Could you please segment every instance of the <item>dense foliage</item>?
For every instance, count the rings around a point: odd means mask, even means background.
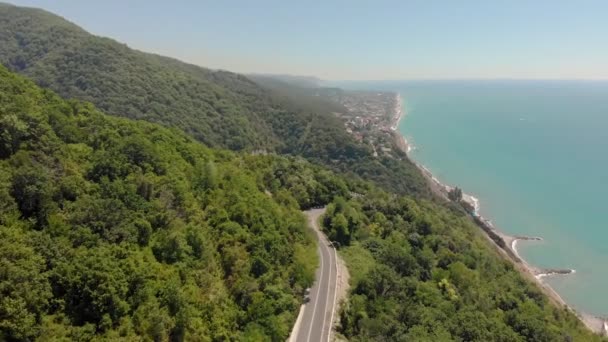
[[[596,340],[569,311],[549,305],[546,297],[495,252],[465,216],[418,198],[430,196],[423,177],[407,159],[374,158],[368,147],[354,142],[331,112],[342,108],[307,95],[307,90],[264,80],[265,89],[241,75],[192,66],[172,59],[136,51],[109,39],[97,37],[58,17],[43,11],[0,4],[0,63],[67,97],[90,101],[112,115],[154,122],[135,121],[105,116],[89,104],[65,100],[0,67],[0,340],[235,340],[244,341],[285,340],[295,317],[303,289],[312,283],[316,262],[315,249],[299,210],[330,203],[322,224],[331,240],[339,242],[352,275],[351,297],[340,316],[342,334],[354,341],[589,341]],[[414,196],[401,197],[381,191],[361,179],[371,180],[392,192]],[[244,151],[239,154],[203,147],[197,140],[212,146]],[[265,155],[259,149],[293,156]]]
[[[13,70],[23,73],[44,87],[49,87],[65,97],[82,99],[93,103],[108,114],[146,120],[180,128],[210,146],[222,146],[234,149],[241,149],[252,146],[263,147],[270,145],[270,134],[256,114],[226,88],[214,81],[218,78],[247,87],[254,86],[252,82],[241,76],[225,72],[216,72],[196,67],[196,73],[180,68],[180,63],[159,56],[142,53],[109,39],[94,36],[67,21],[41,10],[20,8],[8,5],[0,5],[1,62]]]
[[[110,39],[94,36],[62,18],[41,10],[0,4],[0,62],[13,71],[26,75],[42,87],[49,88],[66,98],[75,98],[91,102],[107,114],[145,120],[179,128],[208,146],[251,151],[260,149],[305,157],[311,161],[376,182],[389,190],[421,196],[429,196],[429,191],[422,176],[407,159],[374,158],[370,147],[356,142],[344,129],[343,123],[331,113],[342,110],[341,106],[306,95],[305,89],[283,83],[262,82],[268,87],[262,87],[244,76],[224,71],[213,71],[168,58],[137,51]]]
[[[289,332],[301,300],[301,292],[312,283],[316,262],[315,248],[299,208],[330,202],[334,194],[348,196],[347,185],[334,175],[297,158],[245,155],[207,149],[186,135],[149,123],[105,116],[90,105],[76,101],[65,101],[0,67],[0,340],[51,340],[130,339],[138,335],[145,340],[284,340]]]
[[[592,335],[570,311],[552,306],[538,287],[522,277],[509,262],[500,258],[470,220],[432,204],[381,193],[370,193],[363,197],[347,201],[338,197],[328,208],[323,224],[330,238],[343,245],[342,254],[346,259],[353,279],[350,299],[341,314],[341,332],[352,341],[457,341],[585,341],[602,340],[599,336]]]

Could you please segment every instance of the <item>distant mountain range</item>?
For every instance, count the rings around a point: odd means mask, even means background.
[[[258,77],[262,77],[275,79],[296,86],[312,88],[321,87],[325,81],[315,76],[302,76],[298,75],[278,74],[253,73],[248,75],[249,76],[254,79]]]

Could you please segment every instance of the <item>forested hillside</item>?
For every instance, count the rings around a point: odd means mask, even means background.
[[[180,129],[209,146],[241,150],[263,149],[279,153],[303,156],[313,162],[374,181],[389,190],[424,197],[430,194],[423,178],[412,163],[406,159],[399,161],[388,158],[374,158],[370,147],[356,142],[344,129],[343,123],[331,113],[340,106],[322,101],[288,95],[284,92],[262,87],[244,76],[224,71],[214,71],[167,58],[134,50],[111,39],[94,36],[62,18],[41,10],[0,4],[0,62],[12,70],[33,79],[40,86],[54,90],[65,98],[74,98],[91,102],[107,114],[145,120]]]
[[[350,341],[415,341],[419,342],[456,341],[533,341],[538,342],[601,341],[600,337],[589,332],[570,310],[553,306],[536,285],[522,277],[511,263],[501,258],[470,220],[431,203],[413,200],[381,192],[370,192],[364,197],[347,201],[339,197],[329,206],[323,224],[329,238],[342,244],[341,252],[349,266],[352,278],[351,296],[340,317],[341,331]]]
[[[348,305],[340,316],[341,332],[354,341],[588,341],[601,339],[588,333],[571,313],[552,307],[536,286],[526,281],[492,249],[468,219],[436,205],[382,192],[369,183],[346,179],[297,157],[259,156],[207,149],[183,133],[145,122],[105,116],[87,103],[63,100],[51,92],[40,88],[0,67],[0,313],[0,340],[196,340],[283,341],[294,321],[304,288],[312,283],[317,258],[300,209],[332,202],[323,221],[330,239],[340,242],[352,275],[353,286]],[[363,197],[347,200],[351,191],[362,193]]]
[[[182,133],[149,123],[105,116],[88,103],[66,101],[0,66],[0,340],[50,340],[132,339],[139,336],[146,340],[284,340],[289,332],[301,300],[302,291],[313,281],[317,253],[299,208],[330,202],[334,194],[348,196],[347,185],[332,173],[313,166],[302,159],[245,155],[209,149]]]
[[[216,80],[244,87],[255,87],[252,82],[241,76],[225,72],[215,72],[201,68],[192,67],[169,59],[133,50],[110,39],[93,36],[75,25],[42,10],[21,8],[8,5],[0,5],[1,36],[2,40],[0,61],[11,69],[22,73],[33,79],[41,86],[51,88],[64,97],[81,99],[94,103],[101,109],[110,114],[151,121],[178,127],[210,146],[222,146],[234,149],[272,146],[272,136],[256,111]]]
[[[255,82],[242,75],[206,69],[168,58],[136,51],[110,39],[94,36],[49,12],[0,4],[0,61],[11,70],[0,66],[0,341],[119,341],[284,341],[296,317],[304,289],[312,283],[317,260],[314,243],[300,210],[331,203],[322,222],[329,239],[337,242],[352,274],[349,301],[339,316],[341,334],[354,341],[593,341],[602,339],[588,332],[571,312],[551,305],[536,285],[523,278],[492,246],[464,214],[424,198],[432,198],[421,174],[407,158],[373,157],[369,147],[355,142],[332,112],[343,108],[310,95],[307,90],[259,77]],[[260,148],[276,154],[257,153]]]

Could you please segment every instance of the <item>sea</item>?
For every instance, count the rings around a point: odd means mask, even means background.
[[[541,236],[543,241],[518,241],[518,253],[531,265],[546,268],[568,268],[576,270],[575,274],[550,276],[543,279],[573,308],[590,314],[608,316],[608,156],[608,81],[532,81],[502,80],[472,81],[411,81],[341,82],[335,85],[348,89],[395,91],[401,94],[405,115],[397,128],[413,147],[410,157],[430,170],[442,183],[460,187],[480,200],[480,214],[493,222],[494,226],[510,235]]]

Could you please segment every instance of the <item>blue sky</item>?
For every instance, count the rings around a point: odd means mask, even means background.
[[[95,34],[111,37],[137,49],[172,56],[195,64],[241,72],[261,72],[312,75],[327,79],[450,79],[473,78],[560,79],[608,79],[608,1],[521,0],[367,1],[304,1],[225,0],[205,1],[171,1],[115,0],[93,1],[67,0],[9,0],[12,4],[40,7],[65,17]]]

